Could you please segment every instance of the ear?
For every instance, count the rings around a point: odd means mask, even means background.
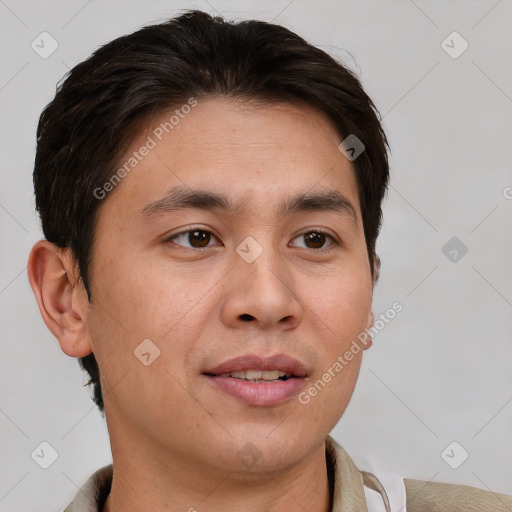
[[[374,288],[379,278],[380,273],[381,261],[379,256],[374,253],[374,271],[373,275],[374,275],[372,284]],[[366,328],[369,330],[373,325],[374,321],[374,316],[373,311],[370,310],[368,317],[367,324]],[[373,340],[371,336],[367,332],[368,338],[365,343],[364,350],[368,349],[372,346]]]
[[[366,327],[368,331],[373,325],[374,321],[374,315],[372,310],[369,311]],[[367,331],[368,336],[368,337],[365,342],[363,347],[363,351],[369,349],[372,345],[373,341],[371,335],[368,334],[368,332]]]
[[[49,329],[58,340],[62,351],[72,357],[84,357],[92,352],[85,321],[88,304],[87,295],[72,259],[71,248],[62,249],[45,240],[41,240],[35,244],[31,251],[27,269],[29,281],[37,301],[42,318]]]
[[[379,278],[380,274],[381,262],[380,258],[376,253],[374,256],[374,269],[373,286],[375,286]]]

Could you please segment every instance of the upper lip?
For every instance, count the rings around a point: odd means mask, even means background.
[[[278,354],[268,357],[260,357],[256,355],[249,354],[233,358],[218,365],[204,372],[204,374],[217,375],[228,373],[250,370],[257,370],[266,371],[279,370],[286,373],[292,374],[297,377],[307,377],[307,370],[304,364],[298,360],[284,354]]]

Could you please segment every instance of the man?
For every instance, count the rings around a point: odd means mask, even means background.
[[[512,510],[512,498],[472,488],[397,478],[380,481],[375,475],[359,472],[347,454],[329,435],[347,407],[357,379],[363,351],[371,346],[372,296],[380,265],[375,246],[381,223],[381,205],[389,179],[386,139],[373,104],[357,80],[346,68],[283,27],[255,21],[232,24],[195,10],[162,24],[151,26],[107,44],[72,71],[40,118],[34,177],[37,205],[46,239],[35,244],[27,272],[44,320],[66,354],[78,358],[91,377],[96,405],[105,412],[114,463],[93,474],[66,511],[126,512],[139,510],[262,511]]]

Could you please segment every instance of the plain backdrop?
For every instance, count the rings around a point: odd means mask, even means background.
[[[394,472],[409,478],[458,483],[512,494],[512,225],[512,66],[512,1],[448,1],[404,0],[356,1],[306,1],[302,0],[242,1],[42,1],[0,0],[0,141],[1,145],[0,230],[0,334],[1,338],[0,429],[1,456],[0,511],[62,510],[93,471],[112,461],[106,424],[94,405],[77,360],[65,356],[42,321],[25,272],[29,249],[42,236],[34,207],[32,180],[36,125],[42,109],[53,97],[58,80],[100,45],[151,22],[161,21],[191,6],[234,19],[256,18],[283,24],[347,64],[358,75],[380,111],[391,143],[391,185],[384,203],[384,223],[377,248],[382,260],[381,276],[373,297],[376,317],[398,300],[404,308],[375,338],[373,347],[365,353],[359,381],[348,409],[332,433],[362,469]],[[40,467],[30,455],[44,442],[49,443],[59,456],[47,470]],[[30,44],[46,31],[59,47],[44,59]]]

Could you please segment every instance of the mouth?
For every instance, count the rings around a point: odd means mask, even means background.
[[[254,383],[259,383],[283,381],[293,378],[299,377],[291,373],[278,370],[265,371],[257,370],[246,370],[244,371],[237,371],[218,374],[204,374],[213,377],[226,377],[245,380],[246,381]]]
[[[308,375],[305,365],[298,360],[283,354],[279,354],[271,357],[263,358],[253,355],[242,356],[225,362],[203,373],[215,387],[216,389],[228,394],[249,405],[267,406],[276,405],[291,398],[300,392],[306,382]]]

